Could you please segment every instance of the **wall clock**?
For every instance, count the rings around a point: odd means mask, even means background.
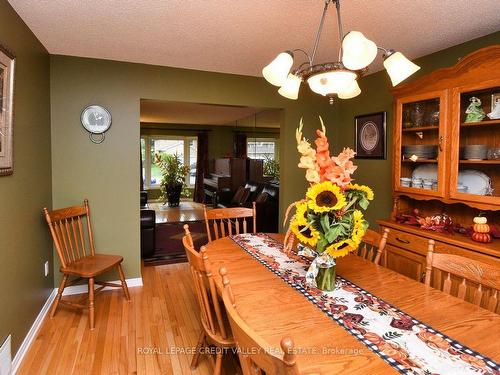
[[[112,118],[110,112],[105,108],[101,106],[97,105],[90,105],[83,110],[81,114],[81,122],[83,126],[89,133],[89,137],[92,142],[98,144],[103,142],[105,137],[105,133],[110,127],[112,122]]]

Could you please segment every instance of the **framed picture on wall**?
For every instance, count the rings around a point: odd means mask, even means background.
[[[15,60],[14,55],[0,45],[0,176],[5,175],[9,175],[13,173],[13,111],[14,89],[14,76]]]
[[[386,159],[386,112],[379,112],[370,114],[355,116],[355,143],[356,159]]]

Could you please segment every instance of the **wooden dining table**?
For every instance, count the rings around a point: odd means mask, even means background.
[[[246,323],[273,348],[279,348],[279,342],[285,336],[291,337],[297,349],[297,363],[302,374],[322,374],[351,373],[378,374],[397,373],[397,371],[329,317],[300,293],[252,257],[230,238],[226,237],[206,244],[207,253],[219,286],[221,282],[218,270],[223,266],[227,269],[230,282],[235,297],[237,310]],[[420,283],[388,269],[351,254],[337,260],[337,274],[398,308],[413,317],[478,352],[498,362],[500,358],[500,316]],[[269,234],[273,238],[282,243],[283,235]]]

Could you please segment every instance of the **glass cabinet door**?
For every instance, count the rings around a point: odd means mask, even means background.
[[[446,141],[445,136],[445,126],[446,96],[445,92],[437,92],[424,95],[409,97],[397,101],[395,143],[395,178],[394,185],[396,191],[416,194],[422,197],[444,196],[444,188],[443,173]]]
[[[493,86],[490,81],[489,87],[479,86],[469,86],[456,89],[453,92],[454,109],[456,110],[453,128],[451,163],[450,197],[471,202],[499,204],[500,196],[500,81],[496,81]]]

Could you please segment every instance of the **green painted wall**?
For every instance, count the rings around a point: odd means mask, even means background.
[[[282,182],[281,207],[285,207],[291,202],[302,196],[306,185],[303,173],[298,171],[294,132],[301,116],[305,118],[307,136],[312,136],[313,127],[318,125],[317,115],[321,115],[326,119],[330,118],[333,110],[324,99],[303,88],[300,101],[290,101],[277,94],[275,87],[269,85],[261,78],[92,59],[51,55],[51,72],[53,204],[56,208],[79,203],[85,196],[89,199],[92,210],[97,248],[108,253],[122,254],[125,259],[124,266],[127,277],[140,277],[139,224],[139,175],[140,99],[149,99],[217,104],[239,105],[268,108],[283,108],[280,155],[282,170]],[[101,145],[91,143],[79,120],[81,110],[90,103],[97,103],[105,106],[112,112],[113,124]]]
[[[383,111],[387,111],[387,160],[355,160],[358,168],[354,176],[357,182],[370,185],[375,191],[375,199],[370,206],[367,213],[367,218],[372,226],[376,226],[375,220],[388,217],[392,207],[391,189],[392,161],[393,101],[389,90],[392,86],[385,70],[365,77],[360,80],[361,95],[356,98],[343,101],[338,104],[338,120],[334,122],[338,128],[333,143],[338,151],[344,146],[354,147],[354,116],[364,114]],[[421,68],[408,82],[440,68],[455,65],[458,59],[476,50],[489,45],[500,43],[500,32],[498,32],[414,60]]]
[[[14,114],[14,174],[10,176],[0,177],[0,298],[3,304],[0,310],[0,342],[8,335],[12,333],[13,355],[17,350],[53,287],[53,274],[52,270],[48,277],[44,277],[44,263],[47,259],[52,267],[52,247],[49,233],[41,213],[42,206],[51,207],[51,186],[49,56],[47,52],[11,7],[6,0],[0,0],[0,43],[16,55]]]

